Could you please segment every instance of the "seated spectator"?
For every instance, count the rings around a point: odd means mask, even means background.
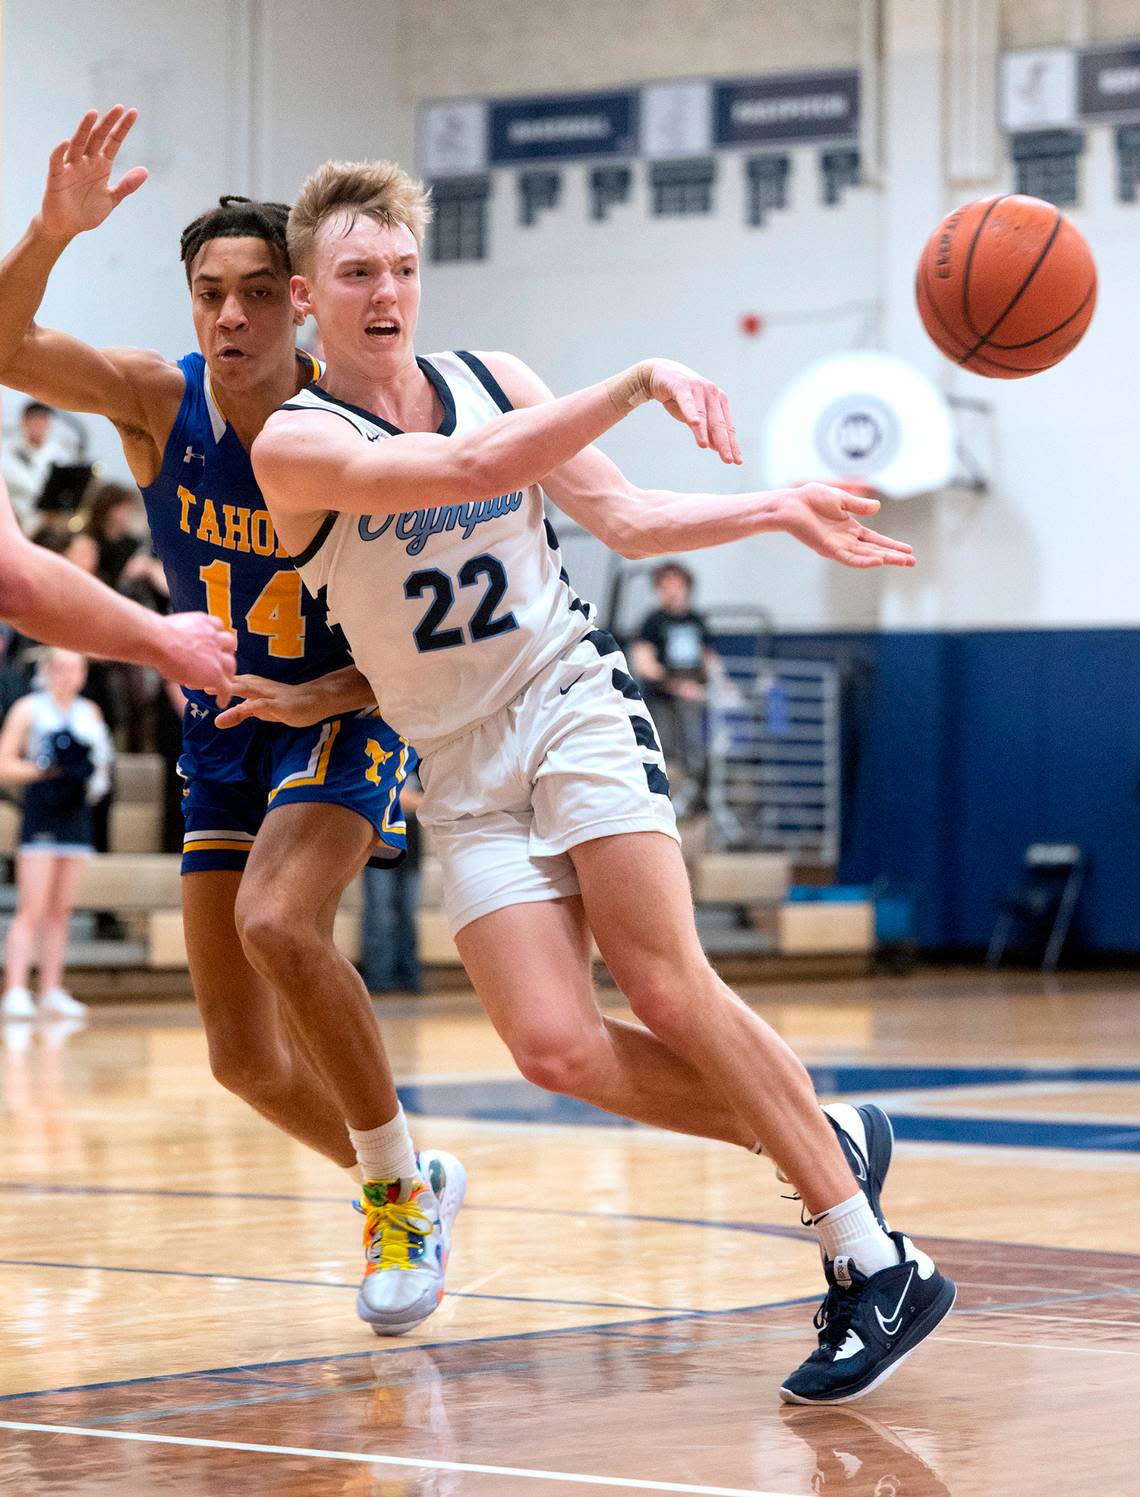
[[[41,402],[31,401],[26,404],[21,412],[19,436],[6,443],[0,461],[0,468],[7,483],[13,507],[24,531],[32,530],[36,522],[35,511],[52,465],[67,461],[67,454],[52,436],[53,409]]]
[[[723,679],[724,673],[702,614],[693,607],[694,577],[687,567],[673,560],[657,566],[652,575],[658,606],[645,617],[632,644],[630,660],[653,714],[665,758],[683,779],[673,790],[679,815],[698,810],[703,800],[707,775],[707,730],[706,707],[710,683]]]
[[[110,739],[98,708],[81,694],[86,678],[85,657],[65,649],[48,651],[40,675],[40,688],[16,701],[0,731],[0,783],[24,786],[24,811],[17,864],[17,911],[8,933],[4,992],[0,1012],[6,1020],[28,1020],[37,1015],[76,1017],[86,1008],[62,988],[68,931],[81,866],[92,851],[91,805],[106,792],[112,755]],[[40,999],[38,1006],[31,999],[28,983],[37,937]]]

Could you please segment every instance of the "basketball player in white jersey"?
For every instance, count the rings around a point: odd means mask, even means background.
[[[418,249],[429,210],[422,187],[393,165],[327,163],[304,184],[288,223],[295,306],[316,318],[329,364],[323,388],[310,385],[269,420],[253,447],[254,466],[280,537],[314,593],[323,590],[387,721],[417,745],[423,761],[423,816],[443,860],[446,911],[468,974],[525,1075],[537,1083],[642,1121],[728,1141],[768,1154],[798,1191],[820,1239],[829,1286],[817,1349],[780,1389],[786,1401],[827,1403],[859,1397],[881,1382],[950,1310],[955,1289],[908,1239],[884,1229],[878,1197],[890,1155],[890,1125],[878,1108],[848,1108],[834,1121],[820,1112],[808,1074],[783,1041],[721,982],[701,952],[656,732],[618,648],[571,589],[537,484],[584,526],[627,556],[674,552],[778,529],[851,566],[911,565],[910,549],[864,528],[859,518],[878,506],[819,485],[761,495],[680,495],[637,489],[590,443],[645,401],[659,401],[728,464],[741,461],[725,395],[712,384],[672,361],[652,360],[558,401],[525,365],[508,355],[450,353],[417,360],[412,346],[419,301]],[[641,1025],[601,1020],[591,985],[591,933]]]

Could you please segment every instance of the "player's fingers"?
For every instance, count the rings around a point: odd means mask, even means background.
[[[726,428],[729,435],[731,457],[727,460],[738,465],[742,463],[742,456],[733,419],[729,400],[727,394],[723,391],[718,391],[722,407]]]
[[[708,426],[710,444],[722,461],[729,461],[730,443],[723,411],[717,387],[705,384],[701,389]]]
[[[124,111],[122,105],[115,105],[110,109],[97,121],[87,141],[86,154],[93,155],[102,151],[109,136],[121,118]]]
[[[220,728],[229,728],[237,725],[253,715],[254,704],[246,700],[239,700],[218,714],[215,719],[215,725]]]
[[[98,117],[97,111],[89,110],[83,117],[68,144],[68,153],[67,158],[69,162],[76,162],[83,154],[87,143]]]
[[[70,140],[64,140],[58,144],[49,156],[49,174],[57,172],[65,163],[70,145]]]
[[[145,182],[149,176],[147,168],[140,166],[130,169],[111,191],[112,201],[117,205],[126,197],[138,190]]]
[[[698,399],[689,383],[678,384],[673,393],[673,398],[681,414],[682,418],[694,433],[699,447],[706,449],[709,445],[709,437],[707,413],[703,399]]]
[[[879,500],[862,495],[845,493],[843,502],[847,511],[852,514],[863,515],[871,515],[877,513],[881,506]]]
[[[877,532],[860,527],[859,540],[868,541],[880,547],[909,554],[913,552],[913,547],[909,544]]]
[[[124,111],[119,119],[110,132],[103,146],[103,153],[108,160],[113,160],[127,135],[130,131],[138,117],[138,109],[132,108]]]

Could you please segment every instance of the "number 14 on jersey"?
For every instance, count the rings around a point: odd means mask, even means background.
[[[301,578],[298,572],[285,568],[274,573],[246,615],[244,623],[250,632],[268,638],[268,655],[275,658],[296,659],[304,655],[306,622],[301,610]],[[200,568],[199,576],[206,588],[206,611],[232,631],[232,563],[219,559]]]

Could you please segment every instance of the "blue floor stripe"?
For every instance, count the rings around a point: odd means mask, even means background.
[[[219,1279],[253,1283],[344,1290],[359,1288],[357,1282],[252,1275],[225,1271],[198,1271],[110,1265],[105,1264],[10,1258],[0,1258],[0,1267],[20,1267],[136,1275],[215,1280]],[[703,1312],[682,1308],[626,1302],[604,1302],[534,1296],[507,1295],[449,1290],[448,1297],[523,1304],[622,1310],[641,1310],[654,1313],[698,1314]]]
[[[920,1114],[900,1114],[892,1108],[891,1119],[896,1138],[901,1140],[962,1143],[1037,1149],[1090,1150],[1140,1152],[1140,1127],[1128,1124],[1077,1122],[1049,1119],[1009,1118],[977,1118]]]
[[[820,1294],[816,1293],[805,1297],[734,1307],[724,1310],[689,1310],[628,1320],[524,1332],[507,1332],[484,1336],[432,1342],[372,1346],[366,1350],[304,1357],[107,1381],[0,1395],[0,1403],[74,1393],[165,1384],[196,1378],[230,1377],[238,1375],[334,1363],[338,1364],[383,1356],[398,1356],[409,1351],[452,1350],[456,1348],[589,1335],[599,1332],[723,1318],[819,1304]]]

